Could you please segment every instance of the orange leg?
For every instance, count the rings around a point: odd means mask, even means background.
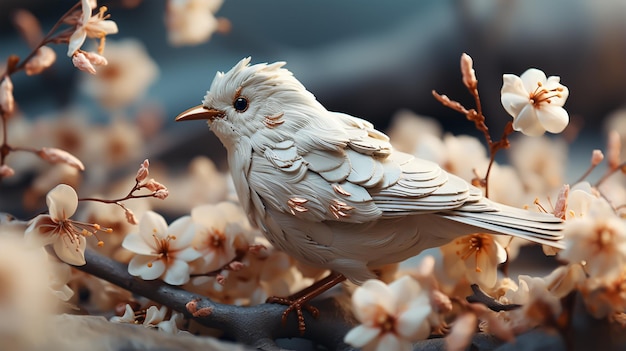
[[[282,323],[285,325],[290,312],[295,311],[297,315],[299,330],[302,336],[306,330],[306,326],[302,309],[305,309],[311,313],[316,319],[319,315],[319,310],[313,306],[309,305],[308,302],[336,285],[346,280],[346,278],[340,273],[331,272],[331,274],[308,287],[286,298],[280,297],[271,297],[266,301],[269,303],[276,303],[286,305],[288,306],[282,315]]]

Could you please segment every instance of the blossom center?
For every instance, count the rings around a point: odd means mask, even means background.
[[[486,253],[487,250],[491,243],[491,239],[488,235],[484,234],[474,234],[460,239],[459,238],[456,242],[457,245],[462,245],[461,249],[456,251],[456,253],[461,259],[466,260],[474,255],[475,259],[475,269],[477,273],[482,271],[478,264],[478,256],[482,253]]]
[[[104,242],[98,237],[98,232],[111,233],[113,229],[102,227],[96,223],[85,223],[69,219],[61,219],[56,221],[53,219],[54,224],[47,224],[41,225],[40,231],[47,232],[51,226],[54,226],[51,233],[59,236],[67,247],[74,246],[76,251],[80,251],[80,236],[86,237],[93,236],[98,240],[98,246],[103,246]]]
[[[396,318],[393,316],[385,313],[380,316],[380,317],[377,322],[378,326],[383,333],[391,333],[395,332],[395,330]]]
[[[543,103],[551,104],[552,98],[561,98],[562,96],[561,92],[563,91],[563,87],[558,87],[553,89],[549,89],[544,88],[542,82],[537,82],[537,87],[534,91],[530,93],[529,100],[530,104],[531,104],[536,108],[540,108]]]
[[[152,267],[153,262],[157,260],[163,259],[168,260],[170,254],[172,250],[170,248],[171,240],[175,240],[176,236],[171,235],[167,235],[167,236],[163,238],[157,237],[157,234],[152,234],[153,238],[155,242],[155,251],[154,253],[158,256],[155,260],[148,263],[148,267]]]
[[[224,233],[222,231],[213,229],[208,235],[206,243],[209,248],[219,249],[224,247],[225,245],[226,237]]]
[[[598,251],[602,251],[605,249],[610,249],[612,246],[614,234],[613,230],[604,226],[603,227],[597,228],[594,243],[598,250]]]

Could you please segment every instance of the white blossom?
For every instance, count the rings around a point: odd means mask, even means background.
[[[503,74],[503,86],[501,90],[501,101],[504,108],[514,119],[513,128],[529,136],[540,136],[546,131],[553,133],[561,133],[569,122],[569,115],[563,106],[569,94],[568,88],[559,83],[560,78],[556,76],[546,77],[545,73],[532,67],[519,76],[508,74]]]
[[[199,257],[200,253],[192,248],[191,244],[194,237],[194,227],[190,216],[182,217],[173,222],[169,227],[162,216],[149,210],[142,217],[139,224],[139,232],[127,235],[121,246],[137,254],[131,260],[128,267],[129,273],[147,280],[152,280],[160,277],[167,283],[173,285],[182,285],[189,280],[190,269],[187,263]]]
[[[429,335],[431,329],[428,320],[431,310],[428,294],[417,281],[407,275],[387,285],[378,280],[369,280],[355,290],[352,296],[353,310],[356,318],[361,324],[349,331],[343,340],[349,344],[365,351],[372,350],[382,351],[387,350],[412,350],[412,342],[424,339]]]

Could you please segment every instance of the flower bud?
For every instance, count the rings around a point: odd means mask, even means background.
[[[155,192],[159,190],[166,189],[166,187],[152,178],[148,180],[143,186],[150,190],[150,191]]]
[[[83,53],[90,63],[97,66],[104,66],[108,65],[108,63],[107,59],[103,56],[99,54],[92,52],[83,52]]]
[[[12,168],[7,165],[1,165],[0,168],[0,179],[3,178],[5,178],[13,176],[15,173],[15,172]]]
[[[592,153],[591,162],[592,166],[597,166],[604,158],[604,156],[601,150],[595,149]]]
[[[51,163],[65,163],[79,170],[84,171],[84,166],[82,162],[75,156],[66,151],[57,148],[53,148],[43,147],[36,153],[40,158]]]
[[[138,171],[136,177],[136,181],[139,182],[140,182],[146,179],[149,174],[149,163],[148,159],[145,159]]]
[[[160,189],[155,192],[154,192],[153,196],[159,199],[164,200],[169,195],[169,191],[166,189]]]
[[[463,53],[461,57],[461,69],[463,82],[466,87],[470,89],[475,89],[477,85],[477,80],[475,75],[475,71],[473,68],[473,61],[471,57],[467,54]]]
[[[72,57],[72,62],[75,67],[82,71],[88,72],[88,73],[92,74],[96,74],[96,70],[92,64],[87,58],[83,52],[76,52]]]
[[[132,225],[137,225],[138,223],[137,219],[133,212],[130,209],[126,208],[125,209],[125,214],[127,222]]]
[[[40,73],[51,66],[55,62],[56,58],[56,53],[50,47],[46,46],[41,46],[37,51],[36,55],[27,62],[25,66],[25,71],[27,75],[35,75]]]
[[[9,76],[5,76],[0,85],[0,108],[2,113],[6,115],[12,114],[14,110],[14,105],[13,86],[12,82]]]

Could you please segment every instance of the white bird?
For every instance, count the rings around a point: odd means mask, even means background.
[[[532,212],[499,204],[484,198],[481,191],[460,178],[445,171],[436,164],[393,149],[388,137],[367,121],[342,113],[328,111],[284,66],[284,62],[250,65],[250,58],[244,58],[227,73],[217,72],[203,103],[180,114],[176,121],[204,119],[226,148],[230,170],[239,199],[251,222],[261,228],[271,243],[295,258],[310,265],[329,269],[357,284],[376,276],[371,269],[387,264],[398,262],[416,255],[425,249],[443,245],[458,237],[474,233],[506,234],[557,247],[562,236],[562,221],[549,214]]]

